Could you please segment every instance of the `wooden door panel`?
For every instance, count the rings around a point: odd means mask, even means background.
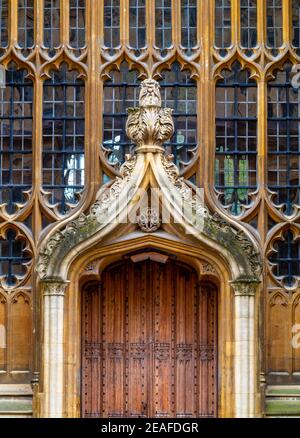
[[[216,352],[217,340],[217,294],[214,286],[207,284],[198,285],[196,273],[191,269],[172,261],[165,264],[154,262],[149,260],[136,263],[127,260],[105,270],[102,276],[102,287],[95,285],[85,289],[83,294],[82,335],[82,416],[89,417],[180,417],[215,416],[217,412],[217,356]]]

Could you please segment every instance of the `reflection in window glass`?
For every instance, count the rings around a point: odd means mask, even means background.
[[[292,14],[293,34],[293,45],[294,47],[299,49],[300,47],[300,4],[299,0],[292,0]]]
[[[63,63],[58,71],[53,72],[50,79],[44,82],[43,123],[43,188],[49,195],[48,199],[51,205],[58,205],[59,212],[63,214],[78,202],[78,193],[82,191],[84,184],[84,141],[85,123],[84,82],[78,78],[78,72],[74,71],[68,71],[67,65]]]
[[[31,189],[32,183],[32,116],[33,86],[31,80],[26,78],[27,72],[24,70],[17,70],[17,66],[12,63],[6,72],[6,84],[5,88],[0,89],[0,204],[6,204],[7,213],[13,214],[17,208],[16,204],[23,204],[28,198],[25,193]]]
[[[179,63],[174,63],[170,71],[164,71],[162,75],[164,79],[160,82],[162,99],[162,106],[174,109],[173,116],[175,131],[171,141],[165,144],[166,152],[174,155],[175,162],[181,169],[190,163],[196,153],[197,145],[197,85],[195,81],[191,79],[188,71],[181,71]]]
[[[4,48],[7,47],[8,43],[8,0],[1,0],[0,3],[0,48]]]
[[[231,44],[231,7],[230,0],[215,0],[215,44],[217,48],[223,49],[228,48]]]
[[[293,206],[300,203],[300,183],[299,179],[300,167],[300,148],[299,144],[300,132],[300,97],[298,89],[294,89],[291,83],[293,75],[291,71],[292,67],[289,63],[284,66],[284,71],[278,71],[275,75],[275,80],[269,83],[268,88],[268,184],[271,191],[275,193],[273,200],[276,204],[284,206],[284,210],[287,215],[293,214]]]
[[[78,49],[83,48],[85,45],[85,0],[70,0],[70,44],[72,48]]]
[[[146,0],[129,0],[129,26],[130,34],[129,38],[131,47],[138,49],[145,47],[146,41]]]
[[[120,43],[120,0],[104,0],[104,45],[109,48],[113,48],[117,47]]]
[[[279,48],[282,44],[283,40],[282,39],[282,25],[283,27],[282,18],[282,0],[268,0],[267,3],[267,43],[269,47],[274,48]]]
[[[197,0],[182,0],[181,3],[181,43],[184,48],[189,49],[188,52],[197,45]]]
[[[53,49],[58,47],[60,42],[60,0],[44,0],[44,47],[54,50]]]
[[[275,276],[279,279],[283,279],[284,286],[291,287],[294,285],[297,276],[300,277],[300,245],[299,240],[296,240],[292,230],[288,230],[283,234],[282,239],[275,240],[273,245],[274,251],[269,258],[269,261],[273,264],[272,269]]]
[[[232,71],[226,70],[222,73],[224,79],[217,82],[216,95],[216,152],[215,175],[215,185],[217,190],[220,194],[220,199],[223,205],[229,208],[229,210],[233,215],[237,215],[241,214],[243,206],[248,205],[251,201],[249,193],[254,191],[256,187],[257,133],[257,91],[255,81],[250,79],[250,72],[241,70],[240,64],[236,62],[232,67]]]
[[[21,48],[27,49],[32,47],[34,43],[34,0],[19,0],[18,3],[18,43]]]
[[[127,63],[123,62],[119,71],[113,71],[110,75],[111,79],[105,82],[104,87],[103,120],[103,147],[106,152],[108,162],[112,165],[118,167],[124,162],[125,155],[131,151],[132,145],[125,132],[125,128],[128,115],[126,111],[128,107],[134,107],[138,106],[139,92],[138,72],[134,71],[130,71]]]
[[[250,49],[255,47],[257,43],[257,0],[240,0],[240,9],[241,31],[241,43],[242,47]]]
[[[155,12],[156,26],[156,37],[155,41],[158,48],[163,49],[170,47],[172,42],[172,7],[171,0],[156,0],[155,4],[156,8]]]

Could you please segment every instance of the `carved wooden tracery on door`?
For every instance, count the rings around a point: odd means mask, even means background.
[[[82,312],[82,417],[212,417],[217,415],[217,290],[211,283],[199,283],[195,272],[187,266],[171,260],[164,264],[148,260],[135,263],[129,259],[108,267],[102,274],[101,283],[88,285],[83,289]]]

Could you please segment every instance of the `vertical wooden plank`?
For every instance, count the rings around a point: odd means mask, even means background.
[[[103,321],[105,335],[104,344],[106,358],[104,382],[104,417],[125,417],[125,321],[125,294],[126,290],[125,275],[125,265],[118,265],[106,272],[104,276],[103,292],[105,296],[104,317],[104,323]]]
[[[172,412],[171,393],[172,378],[171,373],[172,357],[171,347],[172,325],[171,327],[172,316],[171,312],[172,306],[172,292],[173,280],[171,274],[171,266],[166,267],[157,263],[151,263],[152,271],[153,305],[154,325],[153,329],[154,345],[153,344],[154,352],[153,388],[154,410],[154,417],[170,417]]]
[[[100,285],[96,284],[84,290],[82,304],[82,417],[100,417],[102,413],[102,374],[101,370],[102,352],[102,326],[101,303],[101,292]]]

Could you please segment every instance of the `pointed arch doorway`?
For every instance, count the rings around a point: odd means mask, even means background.
[[[162,254],[145,253],[133,256],[108,266],[102,273],[101,282],[86,284],[82,291],[82,377],[81,416],[88,417],[212,417],[217,416],[217,312],[218,299],[216,286],[207,282],[199,282],[197,273],[193,268]]]

